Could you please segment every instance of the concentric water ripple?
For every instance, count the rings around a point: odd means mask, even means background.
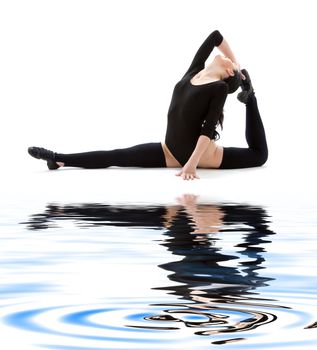
[[[183,347],[186,347],[186,343],[190,338],[190,334],[202,336],[209,336],[209,343],[216,344],[228,344],[249,340],[249,344],[260,347],[263,339],[254,339],[255,334],[251,331],[257,328],[275,322],[279,323],[273,327],[278,329],[281,334],[287,334],[290,330],[314,327],[314,322],[310,325],[306,323],[312,316],[307,303],[307,311],[296,311],[290,308],[261,303],[261,312],[258,305],[239,305],[231,306],[211,305],[206,303],[190,304],[174,303],[176,304],[162,303],[150,304],[132,300],[126,304],[124,300],[113,300],[113,304],[107,306],[90,304],[86,310],[82,305],[56,306],[27,309],[25,304],[12,305],[2,308],[1,316],[5,325],[26,331],[59,337],[65,337],[77,342],[86,341],[92,348],[110,346],[115,343],[117,347],[126,348],[136,345],[140,348],[155,347],[159,343],[161,348],[179,348],[184,341]],[[301,339],[302,344],[309,343],[308,334],[305,334],[305,338]],[[265,346],[272,346],[275,344],[267,341]],[[49,348],[54,348],[54,344],[47,344]],[[59,349],[63,348],[61,344],[56,344]],[[187,327],[191,332],[186,331]],[[298,336],[295,341],[299,341]],[[288,339],[292,338],[288,335]]]
[[[39,333],[59,337],[65,337],[80,343],[84,341],[94,347],[98,345],[102,347],[115,345],[116,347],[125,346],[127,350],[131,345],[146,349],[159,342],[160,347],[178,346],[184,341],[179,337],[175,337],[170,331],[179,329],[178,327],[166,326],[152,322],[152,327],[146,320],[161,309],[160,307],[153,307],[149,310],[146,303],[138,304],[138,301],[130,302],[125,304],[124,301],[120,301],[120,305],[112,305],[108,307],[104,305],[89,305],[89,309],[84,309],[82,305],[42,307],[35,309],[26,309],[20,310],[27,305],[12,306],[2,310],[2,318],[4,323],[8,326],[35,333]],[[50,344],[51,349],[54,345]],[[17,307],[17,310],[11,311]]]

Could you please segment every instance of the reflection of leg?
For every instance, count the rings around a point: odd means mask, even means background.
[[[222,162],[219,168],[222,169],[226,169],[243,168],[261,166],[267,161],[268,155],[268,151],[265,132],[257,104],[257,100],[254,94],[250,96],[246,105],[246,138],[249,148],[224,147],[224,150]]]
[[[65,163],[65,166],[69,166],[87,168],[106,168],[111,166],[128,167],[144,167],[148,168],[162,167],[166,167],[165,158],[161,143],[151,143],[147,143],[133,146],[128,148],[103,151],[97,151],[69,154],[56,153],[56,161]]]

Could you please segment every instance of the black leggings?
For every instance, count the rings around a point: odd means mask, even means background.
[[[222,169],[227,169],[244,168],[261,166],[267,161],[268,155],[268,151],[265,132],[258,108],[257,103],[257,99],[253,93],[249,98],[246,107],[246,124],[245,135],[248,146],[248,148],[224,147],[224,150],[222,162],[219,168]]]
[[[128,148],[110,150],[106,151],[97,151],[69,154],[56,153],[56,161],[62,162],[67,166],[87,168],[106,168],[112,166],[131,167],[162,168],[167,166],[162,146],[160,142],[153,142],[133,146]],[[224,147],[223,159],[219,169],[228,169],[252,167],[263,165],[267,159],[268,153],[264,128],[261,119],[258,109],[256,99],[253,94],[246,105],[246,138],[249,148]]]
[[[56,153],[56,161],[62,162],[67,166],[87,168],[93,169],[94,168],[106,168],[111,166],[128,167],[145,167],[147,168],[166,167],[165,157],[161,143],[157,142],[148,143],[137,145],[127,148],[104,151],[97,151],[69,154],[64,154]]]

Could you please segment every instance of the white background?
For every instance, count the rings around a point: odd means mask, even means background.
[[[44,212],[48,203],[110,203],[175,202],[176,197],[187,192],[199,194],[201,200],[209,203],[227,201],[267,205],[272,216],[273,230],[293,224],[299,212],[306,213],[303,217],[304,232],[316,232],[314,220],[316,209],[315,161],[316,155],[316,98],[317,83],[316,20],[315,1],[271,0],[114,0],[110,1],[80,0],[0,0],[0,116],[1,120],[0,155],[1,165],[0,198],[0,215],[4,223],[0,226],[6,234],[20,233],[17,223],[25,221],[33,214]],[[200,180],[186,182],[174,176],[176,169],[110,169],[94,170],[64,169],[53,172],[48,171],[44,162],[35,160],[26,153],[29,146],[41,146],[59,152],[74,152],[125,147],[146,142],[164,141],[168,108],[174,86],[187,69],[201,43],[215,29],[219,30],[227,40],[241,65],[250,72],[267,136],[270,158],[264,167],[238,170],[199,170]],[[226,146],[247,147],[244,137],[245,121],[245,107],[236,100],[236,93],[226,98],[224,127],[218,144]],[[14,329],[5,333],[11,343],[22,342],[20,348],[27,349],[23,338]],[[27,234],[25,241],[15,243],[18,248],[35,249]],[[281,251],[289,248],[282,242]],[[43,249],[55,249],[48,244]]]
[[[218,29],[227,40],[241,65],[249,70],[255,89],[269,145],[269,159],[266,166],[289,166],[298,168],[314,163],[316,146],[316,31],[315,1],[272,1],[152,0],[74,1],[70,0],[38,1],[0,1],[0,64],[1,159],[3,168],[30,167],[35,164],[27,153],[27,146],[41,146],[59,152],[75,152],[126,147],[145,142],[164,141],[168,108],[174,86],[187,69],[201,43],[214,29]],[[228,96],[225,107],[224,129],[218,143],[225,146],[246,146],[244,135],[245,121],[244,106],[236,100],[236,93]],[[216,48],[209,60],[217,53]]]
[[[315,212],[317,193],[315,164],[316,160],[316,122],[317,62],[316,37],[317,33],[315,1],[191,0],[143,0],[83,1],[77,0],[29,1],[1,0],[0,5],[0,101],[1,132],[0,143],[1,177],[0,185],[1,213],[5,218],[22,209],[26,217],[51,201],[66,202],[150,202],[173,202],[176,196],[188,192],[199,194],[208,202],[226,200],[284,206]],[[187,183],[174,176],[175,169],[150,170],[146,169],[131,170],[105,169],[95,171],[64,169],[49,173],[44,162],[33,159],[27,153],[27,146],[42,146],[58,152],[72,152],[125,147],[146,142],[164,141],[167,113],[173,88],[187,69],[202,42],[215,29],[219,30],[227,40],[241,65],[249,70],[257,96],[269,146],[269,160],[262,168],[236,170],[198,170],[201,180]],[[224,127],[218,144],[244,147],[245,107],[236,100],[236,93],[226,98]]]

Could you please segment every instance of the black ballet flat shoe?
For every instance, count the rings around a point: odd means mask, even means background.
[[[237,98],[239,101],[245,104],[248,102],[249,97],[253,94],[254,94],[254,89],[252,85],[250,77],[246,69],[242,69],[241,72],[246,78],[244,81],[242,78],[241,87],[242,91],[238,93]]]
[[[59,165],[56,163],[55,158],[55,152],[51,151],[41,147],[29,147],[28,149],[28,153],[33,157],[37,159],[47,160],[47,165],[50,170],[55,170],[59,168]]]

